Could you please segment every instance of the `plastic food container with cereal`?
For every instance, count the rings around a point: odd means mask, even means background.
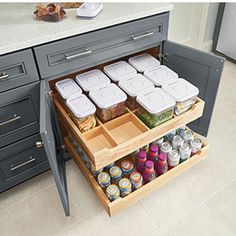
[[[82,94],[82,90],[81,89],[76,83],[73,79],[68,78],[63,80],[62,80],[55,83],[56,90],[57,90],[60,95],[61,100],[65,102],[66,100],[66,99],[75,94]]]
[[[146,78],[141,74],[137,74],[128,78],[121,80],[118,85],[128,94],[128,99],[127,97],[126,103],[127,107],[132,110],[137,109],[139,106],[136,100],[136,96],[141,93],[146,91],[146,90],[154,88],[154,84],[149,80]]]
[[[151,70],[149,69],[156,67],[160,65],[160,62],[154,57],[147,53],[145,53],[129,58],[129,64],[131,64],[137,71],[142,73],[147,70]]]
[[[163,65],[161,65],[151,69],[144,72],[144,76],[145,76],[153,82],[156,86],[160,87],[171,80],[176,79],[178,78],[178,74],[173,71],[167,67]]]
[[[111,84],[91,90],[89,93],[90,98],[92,99],[97,106],[97,113],[96,113],[99,119],[103,122],[113,119],[125,113],[126,108],[125,103],[125,102],[127,98],[126,94],[116,85],[111,83]]]
[[[135,75],[137,72],[131,65],[124,61],[118,61],[118,62],[108,65],[104,67],[104,72],[116,83],[117,83],[121,80],[128,77]]]
[[[199,89],[195,86],[190,83],[184,79],[175,79],[177,80],[170,81],[170,82],[163,85],[162,88],[173,97],[176,102],[175,110],[175,114],[178,115],[179,115],[188,110],[195,104],[197,99],[197,95],[199,94]]]
[[[137,115],[149,128],[153,128],[169,120],[173,117],[174,108],[175,106],[175,102],[173,98],[162,89],[160,88],[155,88],[153,89],[148,91],[137,96],[137,102],[143,107],[137,111]]]
[[[96,119],[94,115],[96,111],[96,107],[95,106],[84,94],[79,94],[81,95],[75,95],[71,97],[66,100],[66,104],[69,108],[71,112],[72,118],[82,133],[92,129],[96,126]]]
[[[93,89],[97,87],[106,85],[110,83],[110,79],[100,70],[99,69],[95,69],[78,75],[76,77],[76,81],[87,94],[91,89]]]

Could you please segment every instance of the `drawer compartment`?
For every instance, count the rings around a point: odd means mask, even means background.
[[[119,198],[111,203],[89,170],[71,144],[67,137],[65,140],[65,144],[68,151],[76,163],[80,170],[84,175],[93,190],[103,205],[108,214],[111,216],[117,213],[132,204],[136,202],[143,197],[148,194],[154,191],[159,187],[172,179],[176,177],[183,172],[196,164],[201,160],[207,156],[209,146],[204,140],[202,149],[198,153],[194,155],[189,159],[187,161],[183,162],[174,168],[150,182],[144,185],[139,189],[134,191],[126,197]]]
[[[0,94],[0,148],[14,142],[36,133],[39,131],[38,123],[39,113],[39,82],[28,85],[12,90],[5,92]]]
[[[39,67],[40,73],[42,78],[46,78],[58,75],[63,75],[87,68],[99,64],[124,56],[152,47],[156,46],[161,42],[167,38],[168,17],[168,13],[158,15],[122,24],[105,29],[103,29],[88,33],[45,45],[39,46],[34,48]]]
[[[19,52],[8,54],[9,55],[0,56],[0,92],[1,92],[14,88],[39,80],[37,71],[32,52],[29,48],[28,50],[24,50]]]
[[[41,147],[36,147],[36,142],[41,141],[40,135],[34,135],[34,136],[27,138],[23,140],[0,149],[0,192],[35,175],[39,173],[48,168],[47,158],[45,154],[43,146]]]

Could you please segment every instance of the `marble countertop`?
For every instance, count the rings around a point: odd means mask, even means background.
[[[25,3],[20,4],[0,3],[0,30],[1,34],[0,47],[0,55],[7,53],[34,46],[83,33],[125,22],[168,11],[172,9],[173,5],[169,3],[104,3],[104,7],[102,12],[94,18],[90,19],[80,18],[76,16],[74,9],[66,10],[67,18],[60,22],[56,23],[37,21],[33,19],[33,13],[35,9],[35,4]]]

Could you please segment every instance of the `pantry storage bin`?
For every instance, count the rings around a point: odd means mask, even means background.
[[[145,53],[129,58],[129,62],[138,72],[143,73],[145,71],[158,66],[160,65],[160,62],[154,57],[147,53]]]
[[[82,94],[82,90],[81,89],[76,83],[73,79],[68,78],[63,80],[62,80],[55,83],[55,87],[56,89],[60,95],[62,99],[60,100],[65,101],[66,101],[66,99],[75,94]]]
[[[137,101],[141,106],[142,108],[137,111],[136,113],[139,118],[150,128],[153,128],[169,120],[173,117],[174,108],[175,106],[175,102],[173,98],[162,89],[160,88],[155,88],[151,90],[141,94],[136,97]]]
[[[126,94],[116,85],[111,83],[111,84],[95,89],[92,89],[89,93],[90,98],[92,99],[97,106],[97,113],[96,113],[99,119],[103,122],[113,119],[125,113],[126,108],[125,103],[125,102],[127,98]]]
[[[176,115],[179,115],[188,110],[196,103],[197,96],[199,93],[199,89],[184,79],[177,79],[175,80],[170,82],[163,85],[162,88],[169,94],[173,97],[176,102],[175,108],[174,110]]]
[[[144,72],[144,76],[145,76],[152,81],[155,85],[156,86],[160,87],[171,80],[176,79],[178,78],[178,74],[174,72],[174,71],[163,65],[161,65],[151,69]]]
[[[79,95],[74,95],[66,100],[66,104],[69,108],[71,112],[71,115],[76,125],[77,125],[81,132],[85,132],[92,129],[96,126],[96,119],[94,115],[96,111],[96,108],[92,102],[83,94]]]
[[[138,72],[131,66],[126,62],[124,61],[118,61],[118,62],[108,65],[104,67],[104,71],[114,82],[118,82],[123,79],[134,75]]]
[[[154,88],[154,84],[142,75],[141,74],[137,74],[127,78],[120,81],[119,82],[119,87],[123,89],[128,95],[126,102],[127,107],[132,110],[137,109],[139,106],[136,100],[137,95],[141,93],[146,91],[146,90]]]
[[[78,75],[76,77],[76,81],[81,87],[84,91],[88,93],[91,89],[93,89],[97,87],[106,85],[110,83],[110,79],[100,70],[99,69],[95,69]]]

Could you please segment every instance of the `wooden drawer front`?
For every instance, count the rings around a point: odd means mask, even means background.
[[[30,137],[1,149],[0,150],[0,191],[4,187],[9,187],[9,185],[18,183],[24,180],[26,176],[31,177],[34,173],[34,169],[39,166],[43,165],[47,162],[47,158],[45,154],[43,146],[38,148],[36,146],[36,142],[41,141],[40,135],[35,135]],[[31,172],[31,175],[28,174]]]
[[[84,175],[91,187],[103,205],[108,214],[111,216],[119,212],[130,205],[133,204],[145,196],[154,191],[161,186],[176,177],[180,174],[196,164],[207,156],[209,147],[209,145],[203,139],[203,146],[201,150],[186,161],[180,164],[174,168],[168,171],[164,174],[158,177],[152,181],[144,185],[139,189],[134,191],[126,197],[120,198],[112,202],[109,201],[104,192],[99,185],[96,180],[91,173],[78,154],[70,143],[66,137],[65,141],[66,147],[72,157],[81,171]]]
[[[1,92],[14,88],[33,82],[39,80],[37,71],[32,52],[29,48],[28,50],[26,50],[2,56],[0,56],[0,92]]]
[[[28,85],[6,92],[0,94],[0,148],[16,141],[24,138],[33,134],[37,133],[39,128],[38,122],[39,114],[39,83],[40,82]]]
[[[39,67],[40,73],[42,78],[46,78],[57,75],[63,75],[69,72],[73,72],[112,60],[147,48],[155,46],[159,43],[167,38],[168,17],[168,13],[164,14],[158,15],[135,21],[119,25],[74,37],[56,42],[34,48]]]

